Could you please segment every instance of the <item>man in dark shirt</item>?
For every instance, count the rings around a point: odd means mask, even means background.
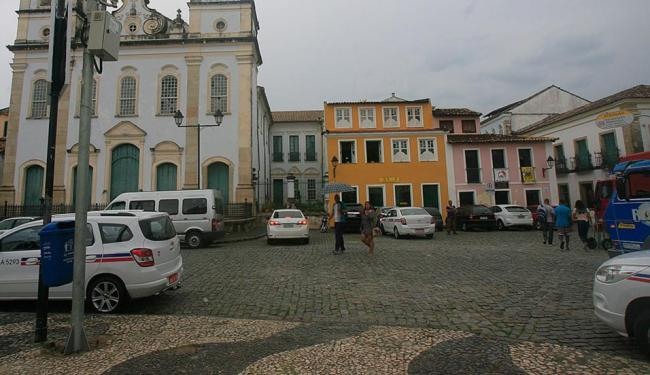
[[[454,234],[457,234],[456,229],[456,214],[457,210],[455,206],[453,204],[451,200],[450,200],[447,207],[446,208],[446,221],[445,223],[448,235],[453,231]]]

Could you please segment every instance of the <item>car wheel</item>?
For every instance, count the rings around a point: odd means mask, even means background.
[[[637,315],[635,320],[633,324],[633,331],[635,340],[638,344],[641,350],[645,354],[650,354],[650,309],[646,309]]]
[[[383,225],[384,224],[380,224],[379,227],[382,235],[386,235],[387,234]]]
[[[612,249],[613,245],[611,239],[604,239],[601,243],[601,247],[605,250],[609,250]]]
[[[113,313],[119,310],[119,309],[128,298],[128,296],[122,282],[118,278],[109,276],[103,276],[93,280],[89,286],[87,293],[87,300],[94,311],[106,314]]]
[[[497,229],[501,231],[505,230],[505,226],[503,222],[500,220],[498,220],[496,225]]]
[[[200,232],[194,231],[192,231],[186,235],[186,239],[185,239],[188,246],[192,249],[197,249],[201,247],[202,243]]]
[[[401,237],[399,233],[399,231],[397,227],[395,227],[394,230],[393,234],[395,239],[400,239]]]
[[[302,243],[303,241],[303,244],[307,245],[305,244],[309,244],[310,240],[309,238],[305,238],[307,239],[303,239]]]
[[[273,245],[275,242],[273,239],[267,238],[267,244],[269,245]]]

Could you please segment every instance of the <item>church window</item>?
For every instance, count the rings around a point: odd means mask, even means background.
[[[162,78],[161,83],[160,111],[160,114],[165,115],[172,115],[177,111],[178,82],[177,78],[172,75],[167,75]]]
[[[45,118],[47,115],[47,110],[48,82],[44,79],[40,79],[34,82],[32,101],[32,109],[31,118]]]
[[[226,76],[221,74],[217,74],[212,77],[211,82],[211,113],[215,113],[219,108],[223,113],[227,113],[228,104],[228,80]]]
[[[119,115],[122,116],[136,115],[136,78],[128,76],[123,78],[122,78],[120,86],[120,96]]]

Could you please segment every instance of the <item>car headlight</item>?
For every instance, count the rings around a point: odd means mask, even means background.
[[[642,271],[648,267],[642,266],[618,265],[607,265],[609,266],[604,266],[599,269],[596,274],[596,279],[601,282],[611,284],[624,280]]]

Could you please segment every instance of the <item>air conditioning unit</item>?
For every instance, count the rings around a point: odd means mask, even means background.
[[[120,45],[120,38],[122,29],[122,25],[109,12],[103,11],[96,11],[91,13],[90,18],[90,28],[89,33],[88,48],[91,53],[105,61],[118,61]]]

